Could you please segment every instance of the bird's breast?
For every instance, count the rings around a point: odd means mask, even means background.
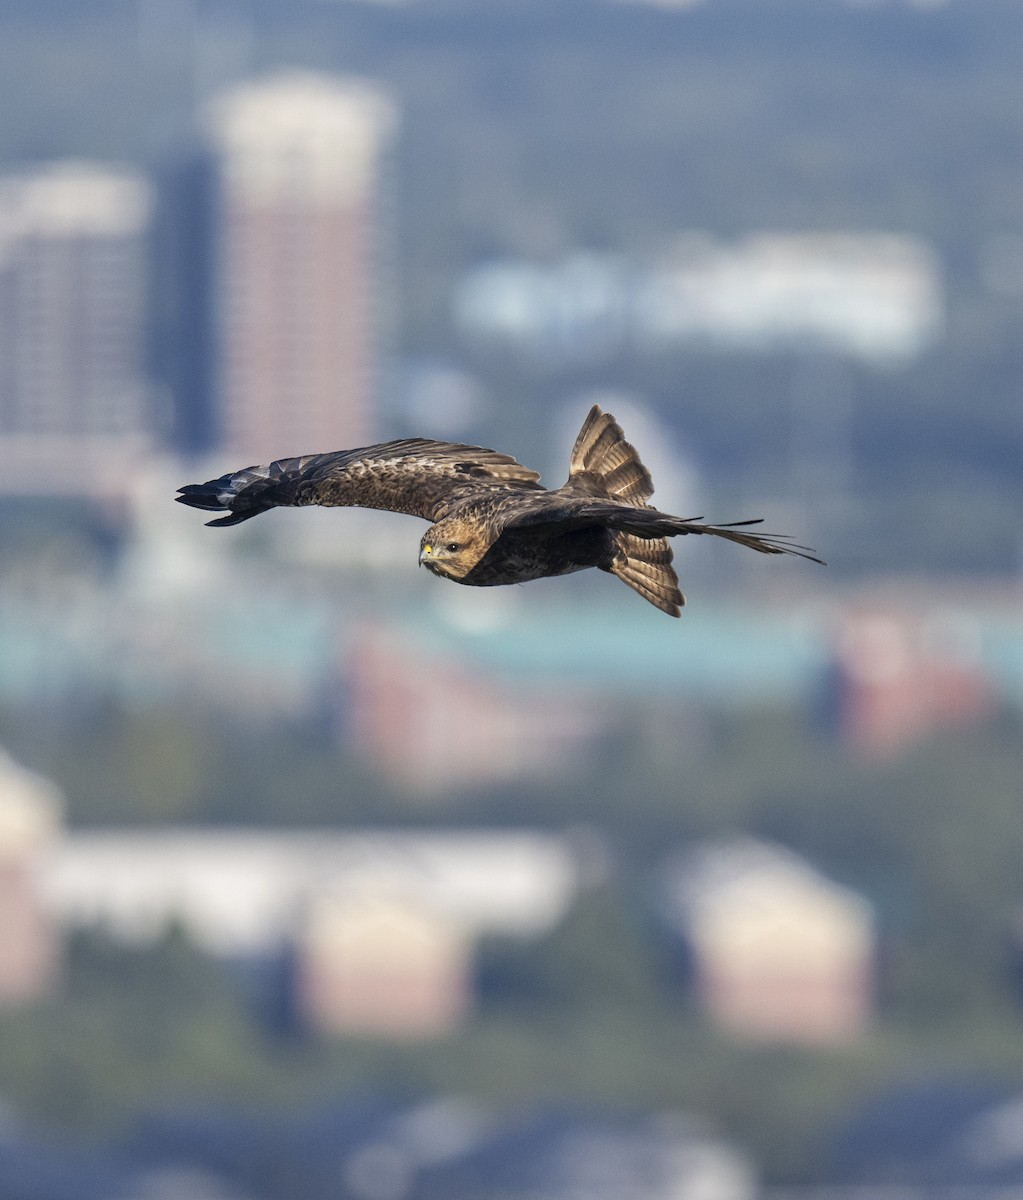
[[[473,586],[498,586],[571,573],[597,566],[609,558],[609,538],[606,530],[595,528],[552,534],[541,526],[535,529],[511,530],[501,535],[480,561],[460,582]]]

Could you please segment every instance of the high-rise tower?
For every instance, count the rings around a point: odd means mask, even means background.
[[[273,458],[360,445],[373,440],[378,268],[379,164],[396,126],[396,109],[385,93],[364,81],[305,73],[288,73],[232,90],[214,103],[210,115],[218,162],[218,224],[215,237],[216,388],[221,440],[226,453],[240,464],[266,462]]]
[[[135,172],[81,162],[60,162],[0,179],[0,451],[6,465],[0,489],[44,493],[115,491],[127,465],[136,461],[155,430],[144,369],[146,316],[145,255],[151,200],[149,185]]]

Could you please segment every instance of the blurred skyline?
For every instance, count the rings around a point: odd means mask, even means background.
[[[9,0],[0,24],[0,660],[0,1019],[0,1096],[15,1114],[0,1132],[0,1192],[59,1200],[342,1195],[348,1200],[775,1198],[899,1185],[921,1199],[955,1183],[980,1196],[1023,1184],[1023,886],[1023,404],[1023,4],[1018,0],[407,0],[403,3],[241,0]],[[416,570],[416,520],[363,511],[274,511],[241,530],[212,530],[172,501],[178,485],[274,458],[416,435],[494,446],[562,483],[574,434],[592,402],[616,413],[669,511],[721,521],[758,517],[827,558],[827,569],[693,538],[674,544],[687,609],[674,623],[598,572],[511,589],[459,589]]]
[[[767,505],[802,525],[809,506],[834,571],[951,571],[1016,576],[1020,569],[1016,324],[1020,320],[1018,166],[1023,138],[1011,103],[1017,7],[998,0],[940,6],[720,0],[678,12],[590,1],[558,7],[557,19],[533,6],[299,4],[284,17],[276,4],[186,4],[94,4],[87,26],[67,25],[58,6],[11,11],[5,42],[8,86],[36,64],[0,137],[0,157],[12,174],[67,157],[138,170],[158,197],[148,258],[147,371],[152,427],[191,454],[216,444],[224,399],[226,245],[220,234],[206,120],[210,104],[233,87],[296,68],[370,80],[402,116],[393,141],[384,146],[367,252],[374,254],[370,366],[349,366],[373,388],[373,437],[438,434],[507,447],[548,473],[562,470],[549,419],[597,387],[631,397],[657,417],[700,472],[706,504],[736,510]],[[59,43],[70,93],[46,97],[47,56]],[[528,313],[528,338],[508,333],[515,312]],[[285,278],[258,291],[284,296]],[[302,444],[295,452],[342,448]]]

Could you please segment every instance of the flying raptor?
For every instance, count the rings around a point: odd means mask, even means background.
[[[613,574],[662,611],[678,618],[685,603],[673,566],[669,537],[712,534],[766,554],[790,554],[821,563],[813,551],[786,538],[747,531],[758,519],[717,526],[669,515],[647,505],[654,491],[650,475],[612,415],[594,406],[586,417],[571,454],[569,478],[563,487],[551,491],[540,484],[538,473],[519,464],[513,457],[484,448],[417,438],[398,440],[356,449],[284,459],[179,488],[178,502],[226,515],[207,523],[214,526],[235,525],[275,506],[353,506],[389,510],[421,517],[432,523],[420,542],[419,562],[433,573],[465,586],[495,586],[566,574],[593,567]]]

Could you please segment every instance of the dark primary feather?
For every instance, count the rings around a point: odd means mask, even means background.
[[[486,448],[414,438],[398,440],[350,450],[277,460],[268,466],[250,467],[201,484],[179,488],[178,502],[209,511],[229,513],[209,525],[235,525],[275,506],[355,506],[400,512],[434,521],[467,496],[497,487],[542,491],[538,473],[518,463],[513,457]]]

